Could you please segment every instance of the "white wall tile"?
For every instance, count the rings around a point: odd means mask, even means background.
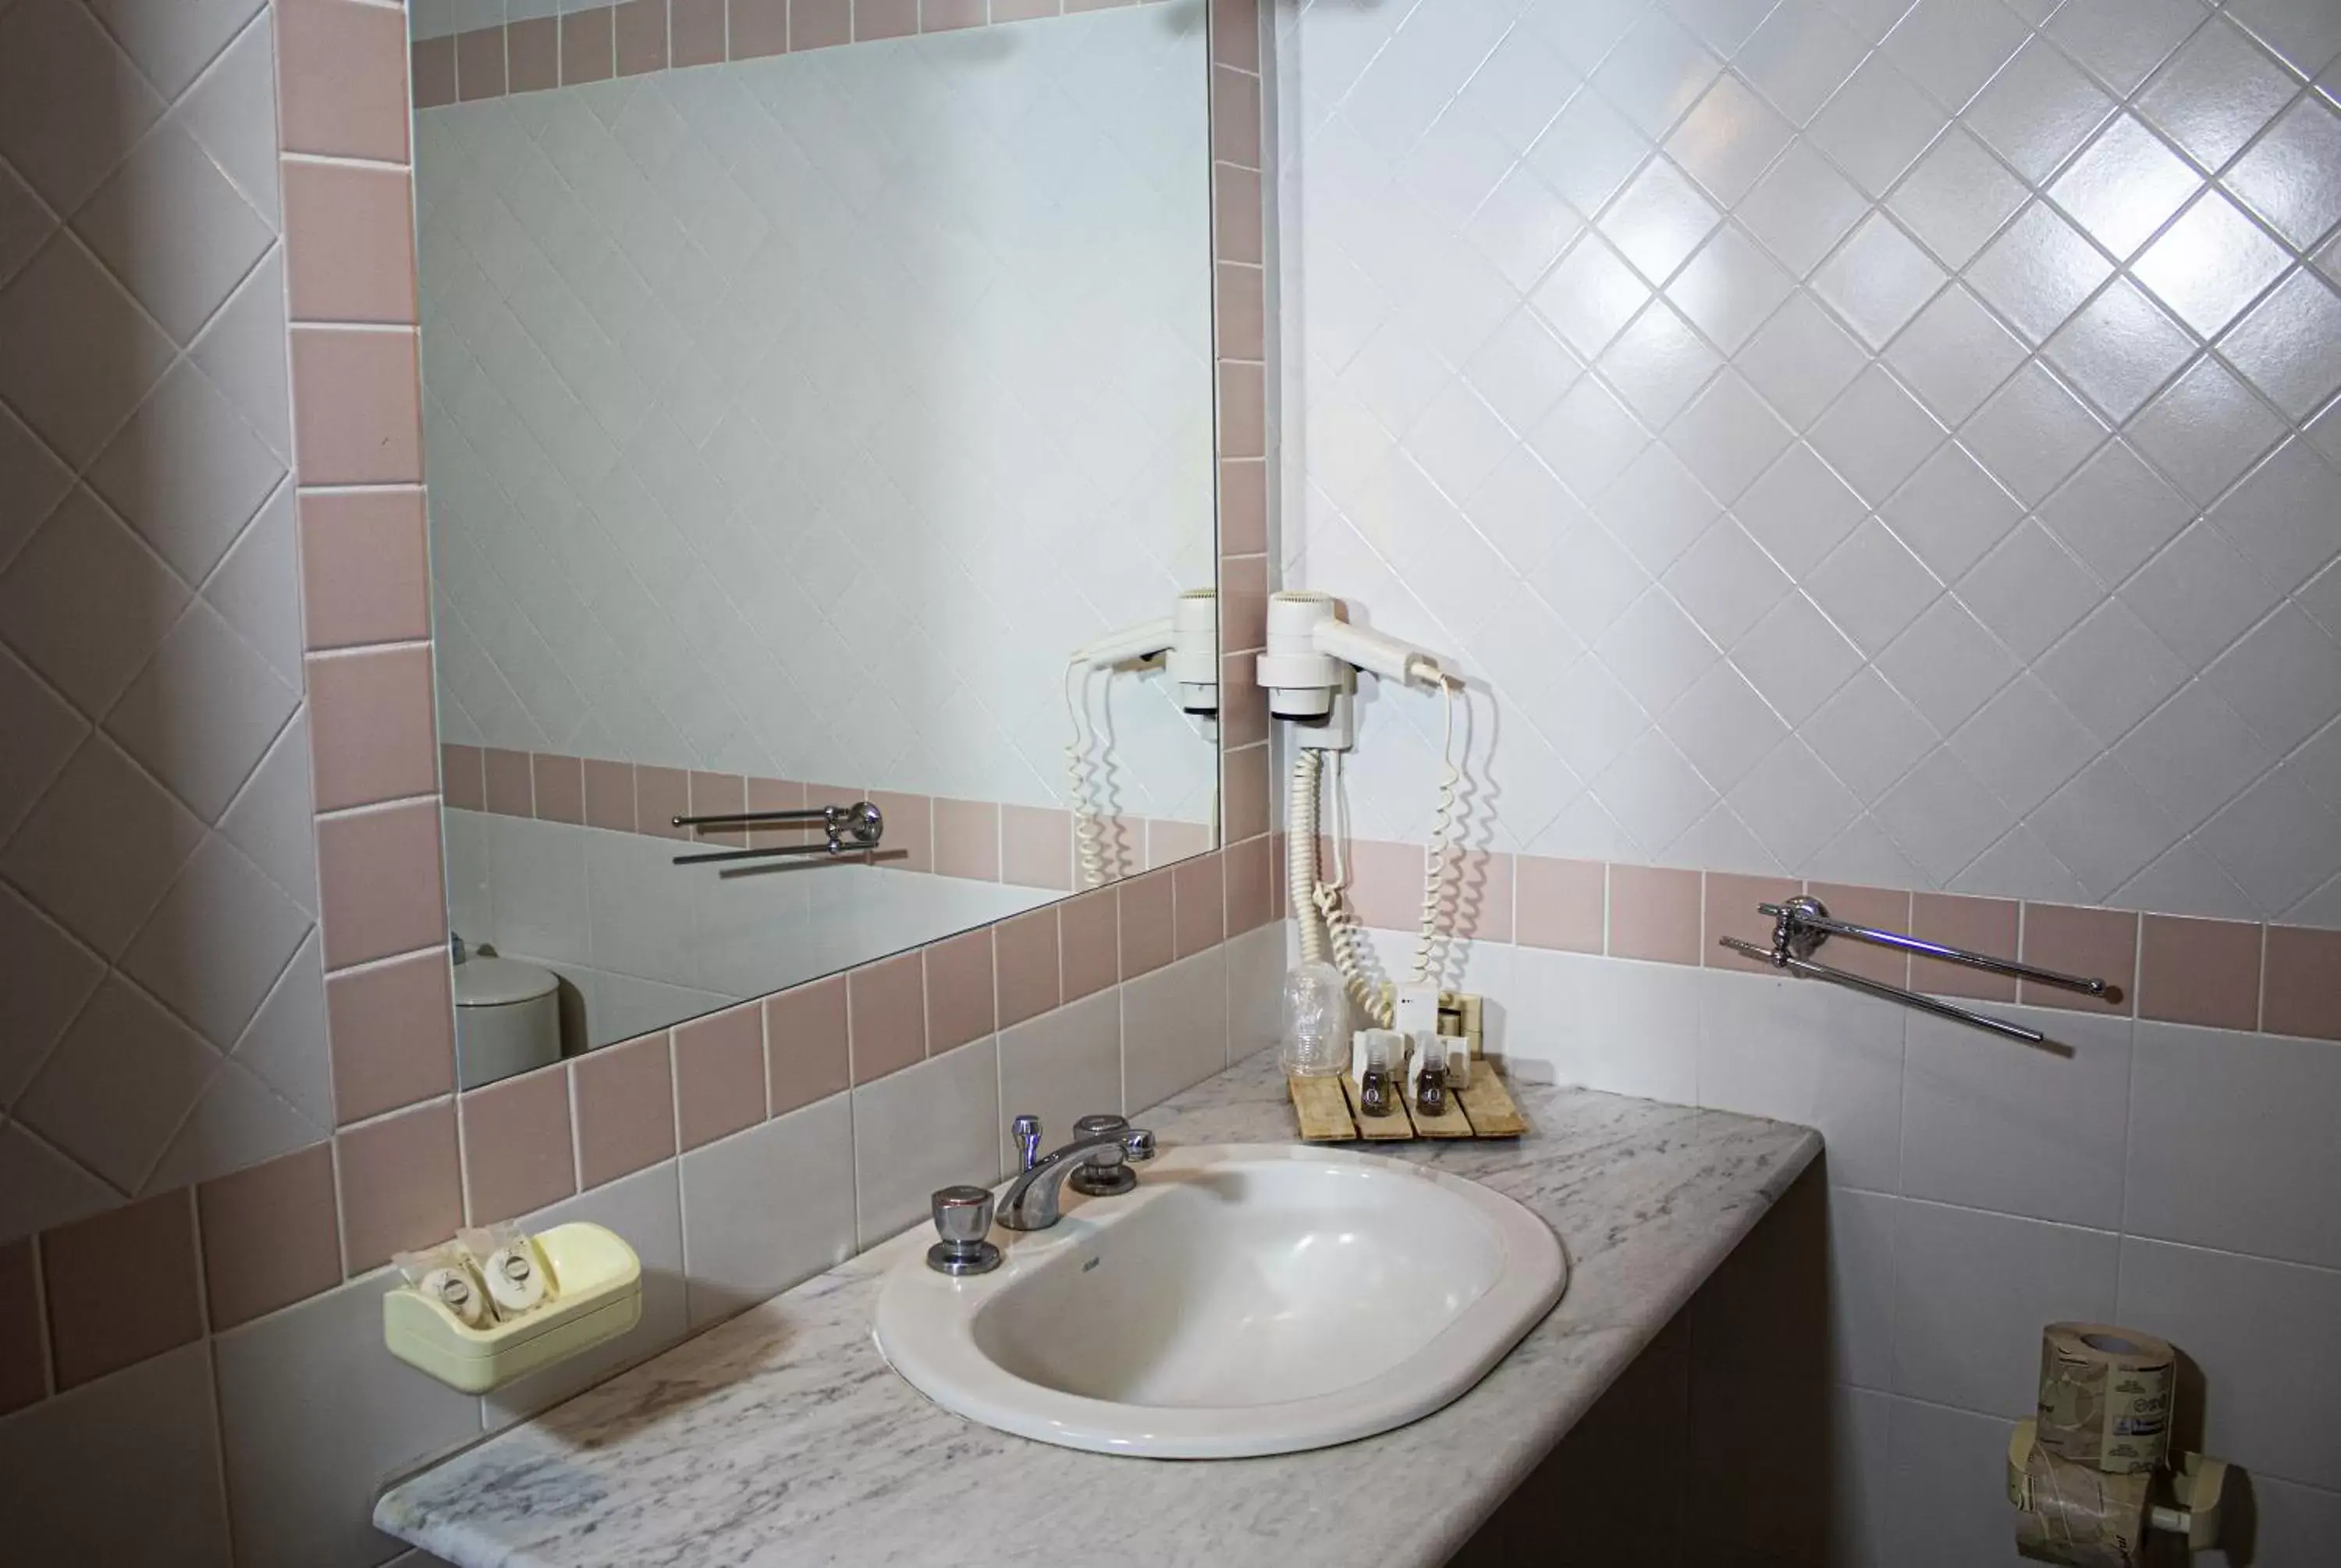
[[[1907,1199],[1901,1200],[1895,1249],[1896,1288],[1894,1392],[1934,1403],[2019,1417],[2036,1404],[2040,1325],[2053,1320],[2115,1321],[2117,1238],[2113,1235]]]
[[[1695,1104],[1703,973],[1679,966],[1623,962],[1522,948],[1517,955],[1517,978],[1505,1056],[1533,1081],[1553,1081],[1683,1104]]]
[[[1121,998],[1117,989],[1111,988],[1001,1032],[999,1037],[1001,1164],[1013,1170],[1016,1155],[1007,1127],[1008,1119],[1029,1113],[1041,1118],[1044,1150],[1068,1140],[1076,1119],[1090,1114],[1123,1114]]]
[[[369,1568],[396,1553],[398,1543],[375,1532],[369,1523],[374,1498],[385,1484],[479,1436],[479,1404],[384,1353],[380,1295],[396,1281],[386,1270],[229,1332],[214,1340],[230,1512],[240,1568]]]
[[[1002,1120],[996,1040],[987,1037],[852,1090],[854,1236],[864,1248],[927,1218],[931,1191],[953,1184],[994,1185],[1005,1166],[1004,1146],[997,1130]]]
[[[2048,1034],[2053,1046],[2035,1047],[1987,1035],[1963,1025],[1918,1014],[1910,1017],[1902,1132],[1900,1191],[1911,1196],[2111,1230],[2121,1226],[2131,1052],[2129,1021],[2070,1012],[2000,1007],[1993,1014]]]
[[[1230,1066],[1259,1051],[1277,1048],[1282,1034],[1282,987],[1288,972],[1286,923],[1278,921],[1232,938],[1226,944],[1229,1028],[1227,1055]],[[1272,865],[1271,875],[1280,877],[1283,868]],[[1476,953],[1481,944],[1469,944]]]
[[[1904,1142],[1905,1027],[1910,1017],[1893,1005],[1828,986],[1726,970],[1703,970],[1696,983],[1701,991],[1696,1084],[1700,1106],[1813,1126],[1823,1134],[1829,1182],[1885,1193],[1898,1190],[1898,1157]]]
[[[2326,1198],[2341,1182],[2341,1157],[2330,1135],[2331,1108],[2341,1102],[2341,1051],[2326,1043],[2143,1022],[2137,1026],[2129,1139],[2127,1227],[2132,1234],[2341,1268],[2341,1220]]]
[[[146,1562],[175,1568],[224,1568],[230,1562],[227,1511],[220,1483],[219,1426],[208,1351],[196,1344],[144,1362],[0,1420],[0,1509],[5,1510],[11,1554],[27,1563],[85,1563]],[[134,1487],[135,1506],[110,1489]]]
[[[2013,1568],[2020,1563],[2013,1546],[2013,1514],[2006,1493],[2006,1450],[2012,1421],[1897,1397],[1892,1402],[1889,1420],[1890,1476],[1879,1535],[1884,1548],[1879,1561],[1904,1568]]]
[[[692,1330],[727,1317],[845,1259],[856,1249],[854,1195],[861,1188],[854,1111],[848,1096],[839,1095],[682,1155],[680,1164],[682,1268],[687,1279],[688,1319]],[[904,1166],[916,1166],[924,1151],[897,1144],[892,1153]],[[900,1131],[882,1122],[872,1136]],[[971,1101],[966,1120],[973,1121],[976,1109]],[[922,1067],[884,1081],[897,1082]]]
[[[1123,1101],[1130,1113],[1138,1114],[1225,1067],[1228,1051],[1227,961],[1224,948],[1215,948],[1125,983],[1121,987]]]
[[[2123,1242],[2118,1320],[2168,1339],[2201,1369],[2204,1385],[2203,1440],[2206,1450],[2266,1474],[2332,1489],[2341,1485],[2341,1430],[2329,1416],[2341,1396],[2341,1364],[2318,1351],[2341,1315],[2341,1274],[2147,1240]]]

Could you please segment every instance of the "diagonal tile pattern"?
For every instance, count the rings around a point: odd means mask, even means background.
[[[1362,7],[1317,0],[1284,13],[1286,413],[1303,472],[1289,481],[1288,581],[1356,597],[1384,628],[1451,650],[1492,684],[1491,843],[1541,853],[2341,925],[2341,107],[2331,70],[2341,35],[2324,5],[2190,0],[1797,0],[1734,8],[1689,1]],[[1388,690],[1363,748],[1398,755],[1349,780],[1358,831],[1401,839],[1420,825],[1439,718],[1429,702]],[[1475,203],[1421,202],[1390,188],[1380,158],[1416,159],[1470,126]],[[1489,327],[1467,344],[1412,330],[1459,290]],[[1476,409],[1469,464],[1454,463],[1451,408]],[[1420,567],[1441,554],[1484,562],[1478,576]]]
[[[1212,571],[1207,171],[1191,155],[1203,138],[1199,4],[1180,3],[684,69],[423,110],[416,125],[427,466],[431,481],[443,732],[452,741],[1045,806],[1061,805],[1065,655],[1089,637],[1158,615]],[[1193,820],[1209,815],[1213,757],[1153,680],[1109,682],[1117,809]],[[1459,410],[1434,463],[1453,481],[1481,477]],[[1428,184],[1449,189],[1474,154],[1461,139],[1424,151]],[[1425,343],[1470,330],[1427,320]],[[1509,288],[1485,262],[1482,288]]]
[[[26,1157],[49,1172],[10,1213],[10,1233],[80,1213],[100,1190],[135,1196],[166,1163],[172,1181],[204,1179],[328,1135],[332,1113],[313,1090],[324,1047],[321,1027],[227,1067],[285,986],[322,993],[322,977],[290,968],[314,923],[314,869],[305,852],[255,839],[235,809],[259,775],[303,707],[297,575],[293,569],[271,14],[263,0],[160,6],[101,0],[24,0],[0,10],[0,724],[11,739],[0,773],[0,901],[25,973],[15,974],[0,1109]]]

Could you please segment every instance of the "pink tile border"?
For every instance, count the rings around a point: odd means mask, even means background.
[[[587,1190],[675,1156],[677,1148],[670,1036],[666,1031],[590,1051],[573,1063],[573,1093],[580,1182]]]
[[[2139,916],[2127,911],[2027,902],[2019,956],[2029,964],[2078,976],[2104,978],[2119,990],[2102,1001],[2082,993],[2027,980],[2018,982],[2018,997],[2023,1004],[2087,1011],[2133,1012]]]
[[[1688,965],[1701,964],[1702,896],[1700,872],[1612,865],[1609,877],[1609,955]]]
[[[181,1188],[145,1198],[43,1234],[39,1245],[55,1378],[60,1392],[196,1340],[204,1333],[194,1211],[190,1191]]]
[[[2256,924],[2147,915],[2140,929],[2138,1014],[2141,1017],[2231,1029],[2254,1029],[2259,1022],[2265,931]]]
[[[214,1333],[331,1288],[342,1282],[339,1226],[332,1146],[323,1143],[199,1186],[196,1196],[211,1327]]]
[[[832,975],[770,997],[762,1002],[772,1116],[779,1116],[852,1087],[847,976]]]
[[[755,1125],[766,1118],[765,1048],[762,1004],[747,1003],[677,1026],[672,1031],[676,1092],[675,1102],[680,1146],[687,1151]]]
[[[927,1057],[925,1000],[921,954],[915,950],[853,968],[846,973],[852,1081],[858,1087],[913,1065]]]
[[[986,926],[931,943],[921,949],[926,1008],[926,1053],[935,1057],[994,1032],[998,1020],[991,928]]]
[[[459,1099],[467,1217],[473,1226],[514,1218],[573,1195],[577,1191],[568,1063],[559,1063],[466,1092]]]
[[[463,1223],[463,1201],[454,1103],[451,1097],[341,1131],[335,1142],[337,1177],[343,1199],[344,1271],[352,1276],[388,1262],[394,1252],[428,1246],[449,1238]]]
[[[447,1094],[454,1088],[452,983],[445,954],[430,948],[388,961],[331,974],[325,986],[330,1060],[338,1121],[344,1126]]]

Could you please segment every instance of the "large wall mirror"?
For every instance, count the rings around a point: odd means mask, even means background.
[[[889,38],[756,37],[734,5],[730,37],[629,37],[626,8],[507,25],[502,60],[458,46],[453,82],[423,83],[414,139],[424,426],[461,1080],[468,1087],[630,1037],[1202,851],[1217,844],[1209,71],[1201,0],[1167,2]]]

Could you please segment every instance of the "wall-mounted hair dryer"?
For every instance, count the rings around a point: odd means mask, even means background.
[[[1171,614],[1121,630],[1076,649],[1070,658],[1077,670],[1101,670],[1124,665],[1144,664],[1158,659],[1176,689],[1174,696],[1184,711],[1201,714],[1217,713],[1218,703],[1217,590],[1202,588],[1181,592]]]
[[[1170,615],[1134,625],[1086,643],[1071,651],[1066,670],[1064,693],[1071,733],[1065,752],[1069,802],[1082,885],[1096,887],[1106,879],[1107,848],[1094,798],[1092,761],[1089,755],[1088,684],[1091,674],[1161,661],[1180,709],[1192,715],[1216,715],[1219,704],[1219,662],[1216,590],[1208,588],[1181,591]]]
[[[1256,680],[1267,691],[1270,715],[1295,721],[1295,735],[1302,748],[1346,750],[1354,741],[1353,696],[1358,670],[1405,683],[1441,688],[1449,677],[1436,655],[1342,620],[1340,601],[1327,594],[1305,591],[1280,591],[1272,595],[1268,606],[1265,651],[1257,660]]]
[[[1342,620],[1340,601],[1320,592],[1284,591],[1270,596],[1265,650],[1257,660],[1256,680],[1268,690],[1270,714],[1291,721],[1297,742],[1288,798],[1288,884],[1303,963],[1333,963],[1361,1015],[1386,1027],[1391,1021],[1391,1008],[1370,980],[1362,952],[1363,938],[1342,899],[1347,879],[1343,835],[1338,823],[1330,836],[1336,867],[1330,883],[1320,876],[1319,848],[1320,799],[1326,756],[1332,755],[1337,788],[1341,755],[1355,743],[1355,676],[1361,670],[1404,683],[1437,689],[1445,702],[1441,779],[1425,858],[1424,890],[1411,985],[1430,985],[1444,918],[1446,887],[1457,826],[1462,773],[1453,756],[1454,705],[1459,680],[1434,654]]]

